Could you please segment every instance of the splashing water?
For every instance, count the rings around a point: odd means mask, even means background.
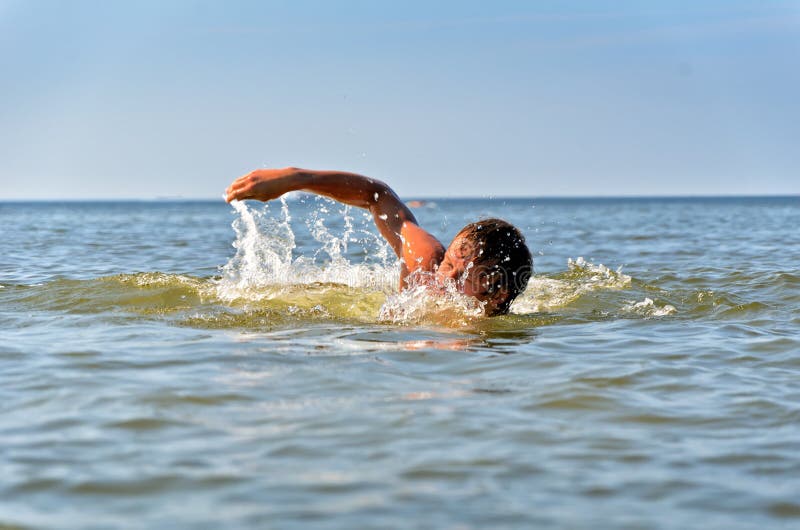
[[[237,254],[222,268],[223,277],[218,290],[221,299],[237,298],[240,293],[250,293],[255,289],[281,284],[289,283],[292,278],[292,252],[295,247],[295,239],[289,223],[291,219],[286,201],[281,198],[281,211],[284,219],[278,220],[265,215],[266,210],[256,211],[249,209],[244,202],[235,201],[231,204],[238,214],[232,225],[237,237],[233,244]]]
[[[589,292],[601,290],[621,290],[627,288],[631,285],[631,277],[622,273],[620,268],[614,271],[601,264],[596,265],[586,261],[582,256],[576,259],[568,258],[568,271],[560,275],[561,278],[531,277],[526,290],[512,303],[511,312],[517,314],[524,314],[550,311],[567,305]]]
[[[419,271],[410,275],[407,279],[409,287],[388,297],[379,314],[379,319],[396,324],[406,324],[424,322],[430,322],[451,325],[466,326],[475,319],[484,316],[484,304],[475,298],[464,294],[460,292],[455,281],[447,281],[443,284],[437,281],[432,273]]]
[[[640,302],[630,302],[621,309],[625,311],[643,316],[647,318],[652,317],[658,317],[670,315],[676,313],[676,308],[669,304],[664,304],[663,306],[659,306],[650,298],[646,298]]]
[[[375,237],[362,237],[358,242],[370,248],[377,261],[353,264],[345,257],[349,242],[354,240],[356,231],[348,214],[350,210],[345,210],[345,232],[339,237],[326,228],[324,214],[328,209],[317,210],[307,221],[310,234],[321,245],[312,257],[294,256],[296,245],[295,235],[292,229],[288,203],[281,197],[281,216],[277,218],[269,215],[269,205],[265,205],[260,211],[249,208],[244,202],[233,201],[232,205],[238,216],[231,225],[237,235],[233,245],[237,252],[222,269],[222,277],[217,284],[217,295],[220,299],[228,301],[239,299],[258,300],[280,296],[289,287],[301,285],[326,284],[336,284],[371,292],[392,292],[398,281],[396,264],[389,259],[385,243]],[[319,264],[319,255],[324,252],[328,259]]]
[[[417,273],[411,280],[411,288],[396,292],[399,281],[397,261],[385,241],[368,230],[355,227],[349,206],[343,209],[344,229],[339,236],[326,225],[326,216],[330,211],[326,204],[316,208],[306,221],[308,232],[320,246],[311,256],[294,256],[296,240],[288,203],[281,198],[280,218],[270,215],[269,204],[258,211],[239,201],[231,203],[237,215],[232,225],[236,235],[233,245],[237,252],[222,269],[222,277],[216,281],[216,295],[220,300],[253,302],[276,299],[296,300],[298,287],[306,298],[319,296],[319,285],[347,287],[350,291],[338,294],[356,299],[379,292],[386,298],[377,315],[379,321],[401,324],[428,322],[450,325],[464,325],[483,314],[483,308],[480,302],[459,292],[455,284],[440,285],[436,290],[430,288],[435,282],[430,273]],[[352,263],[347,259],[348,244],[355,241],[365,248],[372,260],[361,263]],[[315,305],[316,312],[325,312],[325,306]],[[287,312],[296,311],[296,305],[288,305]]]
[[[386,242],[365,227],[370,222],[367,214],[361,227],[355,223],[350,207],[342,208],[343,228],[333,231],[326,223],[333,202],[323,198],[305,221],[308,233],[319,246],[309,255],[295,255],[297,242],[287,201],[281,198],[279,214],[272,213],[268,204],[258,210],[240,202],[232,202],[236,217],[232,224],[237,237],[233,243],[236,253],[221,270],[222,276],[214,282],[216,298],[227,303],[238,302],[251,303],[268,300],[284,303],[287,314],[296,314],[298,304],[319,314],[335,317],[340,312],[333,308],[352,308],[345,315],[403,325],[426,323],[461,327],[469,325],[483,316],[483,304],[459,291],[455,282],[440,285],[430,273],[419,272],[408,277],[410,287],[398,292],[398,263]],[[591,294],[628,290],[631,286],[631,277],[600,264],[595,264],[578,257],[568,259],[566,271],[547,276],[533,276],[526,290],[512,304],[510,313],[520,315],[560,311]],[[627,299],[618,303],[613,312],[622,315],[638,315],[646,318],[673,314],[677,311],[673,305],[655,303],[648,298],[638,304]],[[361,255],[354,255],[348,244],[356,244],[364,249]],[[359,301],[371,301],[353,309]],[[355,264],[349,260],[354,257],[360,261]]]

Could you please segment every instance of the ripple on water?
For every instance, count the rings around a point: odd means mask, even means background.
[[[152,431],[185,426],[189,424],[187,423],[173,419],[152,417],[141,417],[137,418],[131,418],[119,421],[106,422],[105,426],[110,428],[119,429],[136,432]]]
[[[210,224],[195,219],[159,244],[142,240],[171,230],[172,223],[137,218],[147,229],[117,240],[111,265],[98,258],[113,234],[106,228],[85,258],[74,247],[43,264],[40,252],[92,227],[83,221],[62,232],[27,261],[34,272],[13,271],[14,281],[43,284],[0,287],[0,399],[4,473],[0,485],[0,526],[19,521],[34,527],[91,527],[158,526],[169,520],[178,526],[328,526],[341,528],[418,526],[492,528],[689,527],[740,528],[797,526],[800,422],[798,286],[795,252],[787,247],[772,269],[734,252],[723,260],[712,241],[728,244],[749,234],[709,235],[703,224],[646,226],[653,208],[617,227],[619,208],[569,208],[561,217],[584,216],[569,227],[536,227],[577,236],[563,236],[564,249],[551,248],[514,314],[454,328],[434,322],[391,325],[376,320],[388,285],[397,283],[392,262],[371,268],[376,289],[344,261],[318,260],[306,278],[297,255],[313,253],[313,235],[298,233],[296,254],[281,254],[295,284],[276,286],[258,258],[213,278],[218,263],[200,246]],[[563,262],[592,248],[606,264],[627,262],[625,273],[583,261]],[[257,233],[251,249],[259,252],[287,227]],[[116,274],[148,266],[178,272],[196,261],[193,273]],[[353,273],[347,285],[324,274]],[[226,231],[215,244],[227,250],[231,235]],[[660,234],[631,242],[629,234]]]
[[[800,503],[791,501],[772,502],[766,507],[769,514],[780,518],[795,519],[800,519]]]
[[[578,410],[610,411],[617,409],[619,404],[617,400],[605,395],[588,393],[573,393],[562,396],[544,396],[538,400],[535,404],[528,405],[528,410],[541,409]]]
[[[800,351],[800,339],[794,337],[766,336],[760,337],[747,340],[746,343],[748,350],[757,354],[779,354],[791,351]]]
[[[252,401],[252,398],[242,393],[220,393],[198,394],[192,394],[169,392],[159,392],[142,397],[139,401],[143,404],[166,408],[179,407],[187,405],[192,406],[213,407],[230,403]]]
[[[71,493],[79,495],[101,496],[105,497],[112,496],[147,496],[173,490],[186,481],[181,476],[172,474],[163,474],[154,476],[126,480],[122,479],[116,480],[96,480],[82,481],[69,485],[68,489]]]

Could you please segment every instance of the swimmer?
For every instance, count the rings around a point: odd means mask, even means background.
[[[431,273],[439,283],[454,282],[460,291],[483,302],[485,314],[491,316],[507,313],[512,302],[525,288],[532,271],[532,258],[524,237],[516,227],[500,219],[485,219],[465,226],[455,237],[447,249],[431,234],[419,226],[413,214],[389,186],[378,180],[347,172],[311,170],[290,167],[281,169],[259,169],[237,179],[226,189],[226,201],[253,199],[263,201],[275,199],[290,191],[305,191],[328,197],[345,204],[369,210],[379,231],[396,253],[401,262],[400,289],[408,288],[412,273]]]

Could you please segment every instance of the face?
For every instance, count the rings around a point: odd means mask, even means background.
[[[492,314],[497,305],[505,299],[505,293],[499,291],[491,292],[491,282],[485,271],[478,270],[473,266],[474,250],[471,244],[458,235],[451,243],[446,251],[443,259],[436,272],[437,279],[442,282],[449,280],[455,281],[459,290],[468,296],[472,296],[486,303],[486,314]]]

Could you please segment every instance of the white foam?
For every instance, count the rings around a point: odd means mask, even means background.
[[[280,219],[269,214],[269,204],[258,210],[251,209],[243,202],[235,201],[231,203],[238,216],[231,224],[237,236],[233,243],[236,253],[222,269],[222,277],[216,284],[217,296],[224,300],[244,299],[257,300],[279,296],[283,289],[290,286],[326,283],[332,283],[375,291],[390,292],[396,288],[398,281],[398,270],[395,260],[390,259],[386,243],[372,234],[362,239],[361,243],[369,246],[374,259],[371,263],[351,264],[344,255],[355,231],[349,213],[349,209],[345,209],[345,227],[343,235],[335,235],[325,226],[323,214],[328,212],[327,208],[318,208],[307,222],[310,233],[321,245],[313,257],[293,255],[296,245],[288,204],[282,198]],[[320,265],[317,258],[321,252],[326,254],[324,262]]]
[[[602,264],[595,264],[588,262],[581,256],[575,259],[567,258],[568,271],[565,279],[556,279],[532,276],[525,291],[511,304],[510,312],[517,314],[525,314],[550,311],[567,305],[586,293],[599,290],[615,290],[627,288],[631,283],[631,277],[622,273],[620,266],[615,272]]]
[[[407,277],[409,287],[401,291],[388,296],[379,313],[379,320],[399,324],[405,324],[426,322],[439,323],[450,325],[467,325],[471,320],[484,316],[484,304],[475,298],[464,294],[458,289],[457,282],[450,280],[442,284],[437,281],[432,273],[419,271]]]
[[[626,312],[638,314],[647,317],[658,317],[673,314],[677,312],[676,308],[672,305],[666,304],[660,307],[656,305],[652,299],[646,297],[642,302],[630,302],[621,309]]]

